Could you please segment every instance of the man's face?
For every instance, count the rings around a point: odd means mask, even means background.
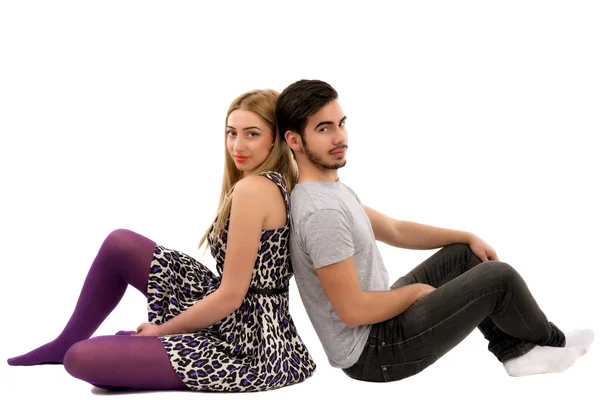
[[[342,167],[346,164],[347,134],[345,126],[346,117],[338,101],[333,100],[320,109],[320,110],[308,118],[304,133],[301,137],[304,152],[310,161],[326,169],[337,169]]]

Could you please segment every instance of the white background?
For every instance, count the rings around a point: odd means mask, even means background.
[[[280,90],[300,78],[325,79],[337,89],[348,120],[349,140],[348,165],[339,172],[342,180],[354,188],[364,203],[396,218],[474,232],[494,247],[501,258],[519,270],[548,317],[564,330],[599,327],[597,274],[599,213],[597,139],[600,129],[600,5],[594,1],[428,1],[392,3],[379,1],[228,2],[86,1],[22,1],[2,1],[0,8],[0,122],[2,318],[0,356],[4,359],[23,353],[54,338],[68,320],[89,267],[104,237],[115,228],[128,228],[191,255],[214,268],[211,256],[195,247],[216,209],[223,164],[223,127],[226,110],[233,98],[249,89],[269,87]],[[565,373],[521,378],[508,377],[477,331],[423,373],[399,383],[375,384],[353,381],[329,365],[292,283],[291,313],[318,366],[316,374],[304,383],[272,392],[237,396],[303,398],[319,396],[414,399],[447,397],[502,399],[510,397],[593,398],[597,395],[598,352],[594,348]],[[0,365],[0,399],[52,396],[81,399],[104,393],[68,375],[61,366],[11,367]],[[133,329],[146,318],[145,298],[132,288],[96,334],[111,334],[120,329]],[[380,247],[393,281],[433,253]],[[143,393],[136,397],[225,398],[225,394]]]

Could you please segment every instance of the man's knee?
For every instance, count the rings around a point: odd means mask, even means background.
[[[478,270],[482,275],[483,277],[487,277],[493,283],[503,282],[510,286],[522,282],[522,278],[515,268],[505,262],[493,260],[484,262],[477,266]]]
[[[454,256],[468,260],[475,259],[477,263],[481,262],[472,251],[469,245],[461,243],[456,243],[447,245],[442,248],[442,251],[448,254],[452,254]]]

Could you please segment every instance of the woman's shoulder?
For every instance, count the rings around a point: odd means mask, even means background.
[[[281,189],[285,190],[283,179],[280,173],[271,171],[267,171],[257,175],[250,175],[239,180],[235,185],[233,192],[234,197],[250,199],[251,197],[253,201],[260,200],[261,204],[267,202],[271,199],[275,200],[277,198],[281,196]]]

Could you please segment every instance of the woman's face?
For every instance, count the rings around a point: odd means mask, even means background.
[[[227,149],[237,168],[246,176],[258,167],[266,158],[269,154],[274,140],[274,134],[273,130],[269,128],[257,114],[246,110],[238,109],[231,112],[227,120],[227,126],[226,130],[227,140]]]

